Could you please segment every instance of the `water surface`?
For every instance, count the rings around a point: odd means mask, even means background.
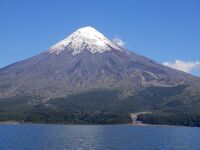
[[[164,127],[154,126],[143,126],[121,125],[35,125],[27,124],[25,125],[21,124],[17,125],[0,125],[0,150],[200,150],[200,128],[180,127],[168,126]]]

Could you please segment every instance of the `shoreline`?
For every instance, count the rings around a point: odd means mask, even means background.
[[[8,121],[2,121],[1,120],[0,125],[69,125],[73,126],[71,125],[78,126],[86,126],[84,125],[91,126],[112,126],[123,125],[138,126],[145,127],[149,126],[160,127],[185,127],[194,128],[194,127],[198,128],[200,127],[194,126],[188,126],[172,125],[156,124],[146,124],[139,121],[140,122],[129,123],[119,124],[121,123],[117,124],[72,124],[56,123],[39,123],[29,122],[15,121],[12,120]]]
[[[4,125],[9,124],[20,124],[22,122],[18,121],[11,120],[7,121],[0,121],[0,125],[3,125],[6,124]]]

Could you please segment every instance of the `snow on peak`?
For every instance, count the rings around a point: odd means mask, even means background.
[[[46,52],[49,53],[54,53],[59,54],[64,51],[66,50],[71,51],[73,56],[78,54],[84,51],[85,50],[87,50],[92,53],[102,53],[106,51],[110,51],[113,49],[121,51],[123,51],[120,47],[108,39],[102,34],[95,29],[95,28],[87,26],[88,27],[84,27],[77,30],[69,36],[68,37],[49,48],[50,49]]]

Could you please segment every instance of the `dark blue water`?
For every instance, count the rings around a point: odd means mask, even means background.
[[[99,125],[95,126],[85,125],[0,125],[0,150],[200,150],[200,128],[178,127],[169,127],[147,126],[118,125]]]

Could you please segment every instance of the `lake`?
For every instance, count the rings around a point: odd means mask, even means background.
[[[200,128],[183,127],[167,126],[163,127],[155,126],[144,126],[122,125],[43,125],[21,124],[11,124],[9,125],[0,125],[0,150],[200,150]]]

